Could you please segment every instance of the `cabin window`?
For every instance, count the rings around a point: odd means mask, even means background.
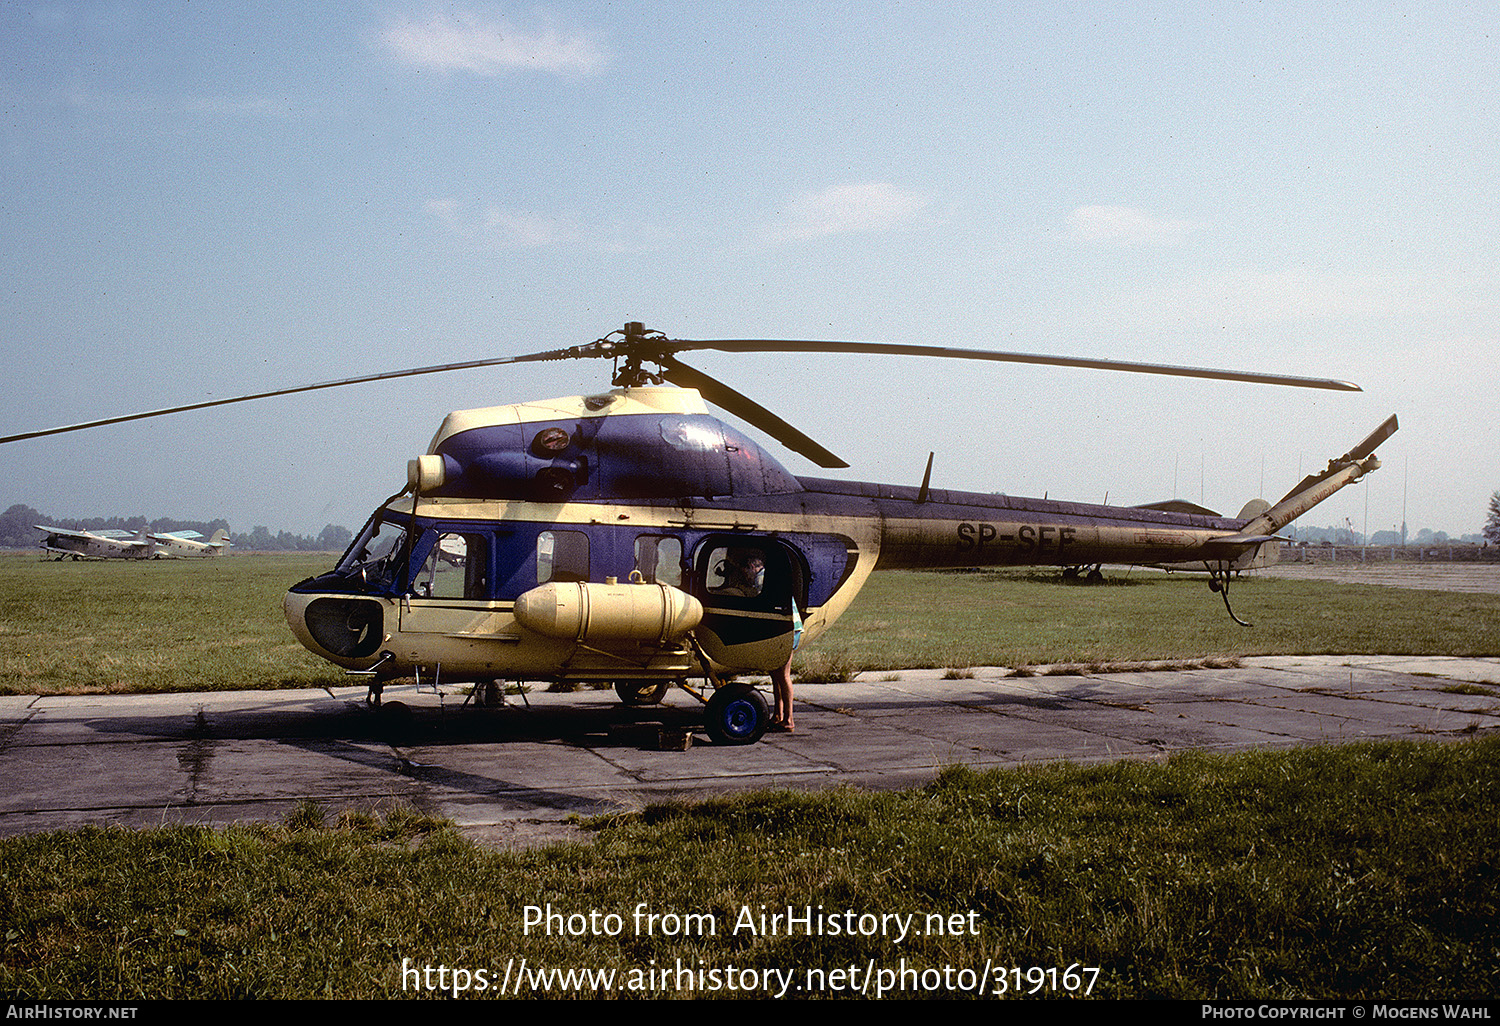
[[[672,536],[641,535],[636,538],[635,545],[635,570],[639,572],[647,583],[658,583],[680,588],[682,582],[682,561],[683,549],[681,540]]]
[[[544,531],[539,534],[537,544],[537,584],[553,581],[587,581],[589,577],[589,542],[586,533],[575,531]]]
[[[478,599],[488,597],[488,544],[485,535],[446,532],[438,535],[413,585],[414,594],[424,597],[456,599]]]
[[[706,586],[709,593],[718,596],[743,597],[758,597],[765,586],[765,551],[758,546],[718,546],[711,551],[707,566]]]

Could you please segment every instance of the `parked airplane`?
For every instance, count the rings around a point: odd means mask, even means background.
[[[157,547],[153,540],[136,532],[109,530],[96,532],[72,530],[44,525],[34,525],[36,529],[46,533],[40,546],[60,560],[70,557],[74,559],[147,559],[156,555]]]
[[[46,533],[40,546],[58,559],[136,559],[197,558],[218,556],[229,544],[227,531],[219,528],[207,542],[200,533],[191,530],[153,534],[119,530],[83,531],[35,524],[36,529]]]
[[[155,558],[191,558],[214,557],[221,555],[224,549],[231,544],[228,539],[228,532],[221,527],[206,542],[200,533],[189,530],[149,535],[149,539],[157,544]]]

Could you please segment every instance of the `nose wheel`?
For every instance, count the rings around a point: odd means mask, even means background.
[[[708,699],[705,716],[705,727],[710,737],[716,744],[733,746],[754,744],[763,736],[769,724],[769,712],[765,700],[758,690],[747,684],[735,683],[719,687]]]

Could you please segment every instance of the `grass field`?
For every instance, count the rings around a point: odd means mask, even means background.
[[[799,657],[798,669],[821,669],[831,663],[853,669],[1030,665],[1224,657],[1258,654],[1500,654],[1500,596],[1431,592],[1325,582],[1251,578],[1234,583],[1235,610],[1255,627],[1234,625],[1200,576],[1117,571],[1108,584],[1091,587],[1063,585],[1055,572],[1004,571],[964,573],[876,573],[845,616]],[[343,672],[306,652],[291,636],[279,608],[286,586],[330,566],[332,556],[238,556],[210,561],[54,563],[21,554],[0,557],[0,694],[266,689],[346,684]]]
[[[214,560],[75,562],[42,562],[31,554],[0,557],[0,694],[34,694],[259,689],[347,683],[342,671],[307,652],[292,636],[281,613],[281,599],[288,585],[329,567],[335,557],[237,556]]]
[[[1219,597],[1208,590],[1206,576],[1120,569],[1100,586],[1065,585],[1056,571],[890,572],[875,574],[850,610],[813,647],[813,652],[844,653],[851,662],[867,668],[998,666],[1225,657],[1265,654],[1409,654],[1500,655],[1500,596],[1411,590],[1355,584],[1248,577],[1235,581],[1230,592],[1234,610],[1254,626],[1245,629],[1231,621]]]
[[[949,769],[931,787],[893,794],[768,792],[690,805],[670,804],[596,822],[593,841],[511,853],[484,850],[445,825],[400,808],[325,823],[309,805],[284,824],[133,832],[91,829],[0,840],[0,994],[23,999],[403,997],[440,978],[403,969],[447,966],[446,989],[493,987],[521,958],[535,972],[591,969],[615,975],[581,988],[586,995],[694,996],[679,982],[652,984],[653,967],[792,972],[797,996],[832,995],[829,971],[914,969],[917,988],[890,996],[958,996],[949,982],[1013,995],[1114,997],[1488,999],[1500,988],[1500,883],[1494,841],[1500,818],[1500,737],[1458,743],[1357,745],[1081,767],[1059,765],[982,773]],[[1100,587],[1063,586],[1051,575],[1021,573],[877,574],[850,613],[805,656],[862,668],[1190,659],[1272,652],[1498,654],[1500,598],[1299,581],[1253,580],[1235,584],[1236,609],[1257,627],[1236,627],[1200,579],[1136,573]],[[291,639],[278,609],[286,585],[328,565],[329,557],[239,556],[214,562],[57,564],[0,557],[0,691],[14,693],[280,687],[345,682]],[[964,923],[964,928],[896,943],[884,936],[770,936],[731,929],[742,913],[808,907]],[[565,913],[620,915],[621,934],[561,936],[523,929],[525,906],[550,904]],[[632,916],[641,903],[655,913],[711,915],[717,933],[638,934]],[[533,974],[523,997],[577,993]]]

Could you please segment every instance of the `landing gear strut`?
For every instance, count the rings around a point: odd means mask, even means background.
[[[714,687],[714,691],[705,701],[705,730],[716,744],[737,746],[754,744],[763,736],[770,724],[770,711],[763,696],[756,688],[748,684],[736,682],[723,682],[713,672],[710,661],[695,637],[690,632],[688,639],[702,666],[706,682]],[[683,688],[702,700],[702,696],[688,689],[682,681]]]
[[[1102,583],[1104,579],[1101,568],[1101,564],[1095,564],[1091,567],[1083,566],[1071,566],[1063,568],[1063,578],[1065,582],[1072,583],[1083,582],[1091,585]]]

